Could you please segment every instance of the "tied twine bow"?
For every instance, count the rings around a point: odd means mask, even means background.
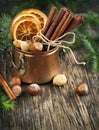
[[[34,36],[33,35],[33,39],[36,37],[40,38],[43,42],[42,44],[43,44],[48,46],[47,51],[50,49],[50,46],[57,47],[62,47],[60,48],[68,49],[71,53],[74,59],[77,64],[81,64],[85,65],[87,63],[83,62],[76,61],[78,60],[76,59],[74,54],[71,48],[66,46],[62,45],[62,43],[73,44],[75,41],[75,33],[73,32],[68,32],[63,35],[59,37],[54,40],[50,40],[45,36],[41,33],[43,32],[41,30],[39,36],[38,34]],[[73,37],[72,41],[69,41],[63,40],[61,39],[67,36],[68,35],[73,35]]]

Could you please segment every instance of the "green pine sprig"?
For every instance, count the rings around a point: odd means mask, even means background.
[[[0,17],[0,54],[3,54],[4,52],[7,48],[8,47],[12,45],[11,40],[10,30],[11,16],[5,13],[2,13]],[[2,86],[0,86],[0,110],[2,110],[6,111],[10,109],[13,109],[15,107],[16,103],[15,101],[11,101],[6,94],[2,88]]]
[[[96,36],[90,37],[91,36],[85,33],[86,32],[81,32],[77,30],[75,30],[76,36],[76,42],[80,43],[76,45],[76,49],[77,48],[80,46],[82,46],[82,47],[85,51],[86,53],[83,54],[83,59],[81,60],[87,61],[85,62],[89,63],[90,67],[91,70],[99,72],[99,46],[98,41],[99,39],[96,33]]]
[[[11,101],[8,97],[3,90],[3,88],[2,90],[0,85],[0,109],[4,111],[8,111],[7,110],[15,108],[16,104],[16,102],[15,101]]]
[[[97,12],[90,10],[88,12],[83,14],[85,19],[86,24],[87,23],[94,24],[99,24],[99,14]]]
[[[0,54],[3,53],[6,48],[12,44],[11,41],[10,29],[11,17],[10,15],[3,13],[2,14],[0,18]]]

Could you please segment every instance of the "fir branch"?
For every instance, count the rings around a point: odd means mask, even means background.
[[[85,22],[78,27],[75,31],[76,37],[76,42],[80,43],[75,45],[77,45],[76,47],[77,49],[80,45],[81,46],[86,50],[86,54],[83,55],[83,60],[90,64],[90,68],[95,71],[99,71],[99,43],[98,45],[99,38],[98,34],[92,30],[91,26],[92,22],[94,26],[95,23],[95,26],[98,26],[99,22],[99,14],[91,11],[91,12],[89,11],[88,13],[84,14],[84,16]],[[88,27],[90,28],[87,28]]]
[[[82,39],[82,43],[87,50],[91,53],[95,53],[95,50],[92,45],[88,39]]]
[[[0,88],[0,109],[4,111],[6,111],[10,109],[12,109],[16,106],[16,102],[14,101],[9,100],[9,99],[5,94],[3,90],[3,89]],[[1,87],[1,86],[0,85],[0,87]]]
[[[76,29],[75,31],[76,35],[76,42],[79,42],[81,46],[82,43],[83,47],[85,47],[89,52],[94,53],[95,53],[95,51],[91,44],[90,40],[88,40],[88,38],[84,33],[78,32],[80,31]]]
[[[91,62],[91,69],[95,71],[99,72],[99,53],[97,57],[96,54],[94,57],[93,55],[93,60]]]
[[[11,41],[10,29],[11,17],[11,16],[7,14],[3,14],[3,12],[0,18],[0,53],[3,53],[6,48],[12,44]]]
[[[86,24],[87,23],[93,24],[96,25],[94,24],[99,24],[99,14],[96,12],[89,10],[88,12],[83,14],[83,15],[85,19]]]

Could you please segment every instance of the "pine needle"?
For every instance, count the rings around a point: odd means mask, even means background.
[[[15,108],[16,104],[16,102],[15,101],[11,101],[4,92],[3,89],[0,88],[0,109],[4,111],[8,111],[7,110]],[[1,87],[1,86],[0,85],[0,87]]]
[[[3,53],[7,47],[11,45],[12,44],[11,41],[10,28],[11,18],[12,17],[7,14],[2,13],[1,17],[0,18],[0,53]]]

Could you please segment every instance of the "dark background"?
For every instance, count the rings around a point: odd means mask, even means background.
[[[87,0],[87,2],[81,4],[77,7],[77,11],[80,12],[86,12],[88,10],[92,10],[98,12],[99,12],[99,0]],[[11,10],[14,5],[19,1],[17,0],[0,0],[0,11],[7,11]]]

